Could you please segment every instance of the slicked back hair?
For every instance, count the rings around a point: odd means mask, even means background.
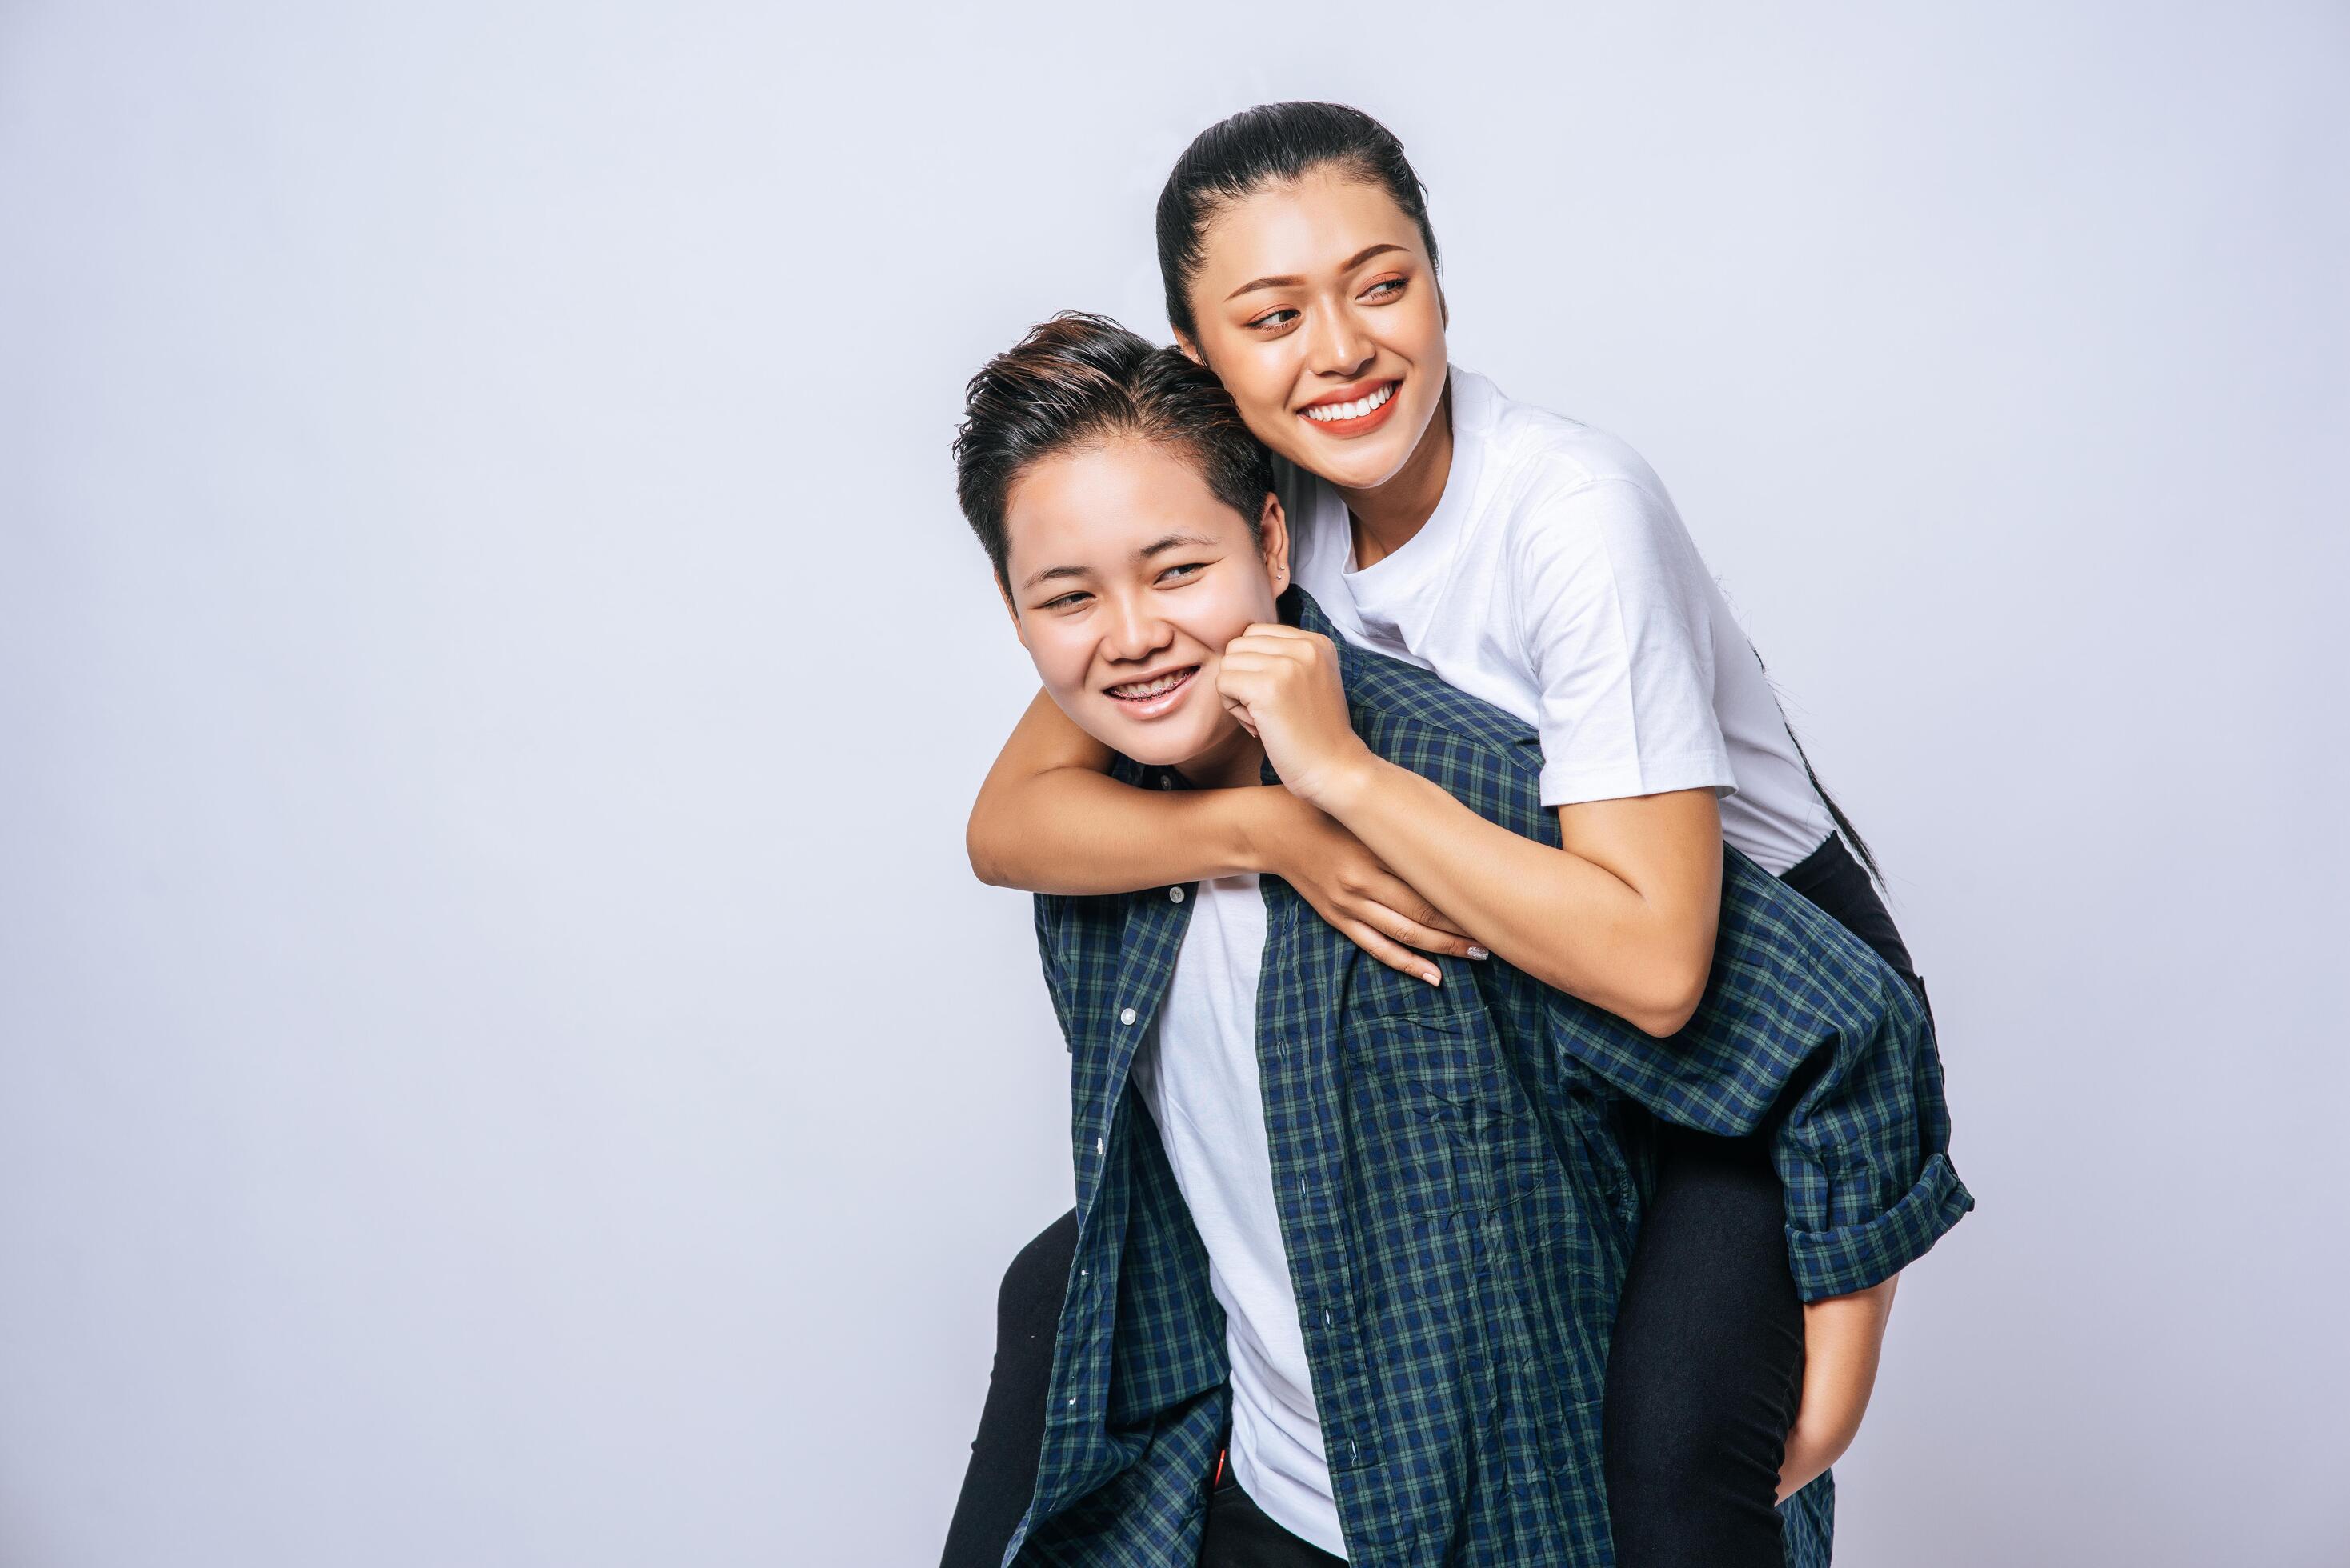
[[[1015,347],[990,360],[967,385],[964,416],[953,442],[959,503],[1001,582],[1009,590],[1006,501],[1013,485],[1038,461],[1119,438],[1137,440],[1176,452],[1193,463],[1214,495],[1240,514],[1255,540],[1265,498],[1274,487],[1271,455],[1249,431],[1218,378],[1173,348],[1159,346],[1103,316],[1065,311],[1032,329]]]
[[[1204,230],[1223,208],[1268,186],[1293,183],[1317,169],[1328,167],[1383,189],[1418,228],[1433,269],[1439,252],[1428,213],[1426,192],[1397,137],[1372,116],[1350,106],[1315,101],[1292,101],[1256,106],[1202,130],[1179,159],[1159,194],[1156,213],[1156,244],[1169,321],[1180,335],[1196,339],[1196,324],[1188,294],[1204,259]]]

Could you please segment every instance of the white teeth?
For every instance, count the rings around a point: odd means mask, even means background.
[[[1135,682],[1109,688],[1109,694],[1120,699],[1139,700],[1161,694],[1172,689],[1189,675],[1190,670],[1180,670],[1165,675],[1147,682]]]
[[[1383,386],[1366,398],[1341,404],[1311,407],[1302,411],[1310,419],[1317,422],[1333,422],[1359,418],[1383,406],[1393,395],[1397,384],[1392,382]]]

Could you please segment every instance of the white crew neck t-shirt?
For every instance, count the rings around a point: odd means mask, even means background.
[[[1177,1183],[1209,1255],[1211,1290],[1226,1314],[1232,1399],[1232,1461],[1239,1485],[1282,1528],[1335,1555],[1346,1555],[1292,1279],[1281,1234],[1263,1102],[1256,1035],[1258,991],[1267,920],[1257,876],[1201,880],[1163,1006],[1133,1060],[1130,1078],[1157,1127]]]
[[[1627,443],[1595,428],[1510,400],[1485,378],[1452,368],[1453,463],[1435,514],[1399,551],[1357,571],[1346,502],[1328,483],[1276,459],[1279,493],[1292,525],[1295,578],[1349,640],[1416,664],[1536,727],[1544,754],[1540,796],[1545,807],[1710,786],[1717,792],[1725,839],[1775,875],[1790,869],[1830,836],[1835,824],[1809,777],[1759,660],[1654,472]]]

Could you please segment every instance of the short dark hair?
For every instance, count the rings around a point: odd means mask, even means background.
[[[1009,587],[1006,496],[1022,474],[1042,459],[1122,436],[1175,450],[1195,463],[1213,494],[1241,515],[1256,538],[1264,499],[1274,487],[1271,455],[1247,429],[1222,381],[1173,348],[1158,346],[1104,316],[1066,311],[1032,329],[1014,348],[991,359],[967,385],[965,412],[953,443],[959,503],[1001,582]]]
[[[1291,100],[1249,109],[1201,131],[1179,159],[1160,192],[1156,210],[1157,249],[1169,321],[1179,333],[1196,337],[1196,325],[1187,294],[1203,262],[1205,228],[1223,207],[1270,184],[1294,182],[1317,168],[1328,166],[1383,189],[1416,224],[1433,268],[1438,261],[1438,247],[1428,213],[1426,192],[1396,135],[1365,111],[1343,104]]]

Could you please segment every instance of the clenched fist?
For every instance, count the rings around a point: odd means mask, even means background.
[[[1216,688],[1226,709],[1263,744],[1270,763],[1290,793],[1324,808],[1378,764],[1376,759],[1351,727],[1341,682],[1338,654],[1328,637],[1277,623],[1255,623],[1227,645],[1222,656]]]

